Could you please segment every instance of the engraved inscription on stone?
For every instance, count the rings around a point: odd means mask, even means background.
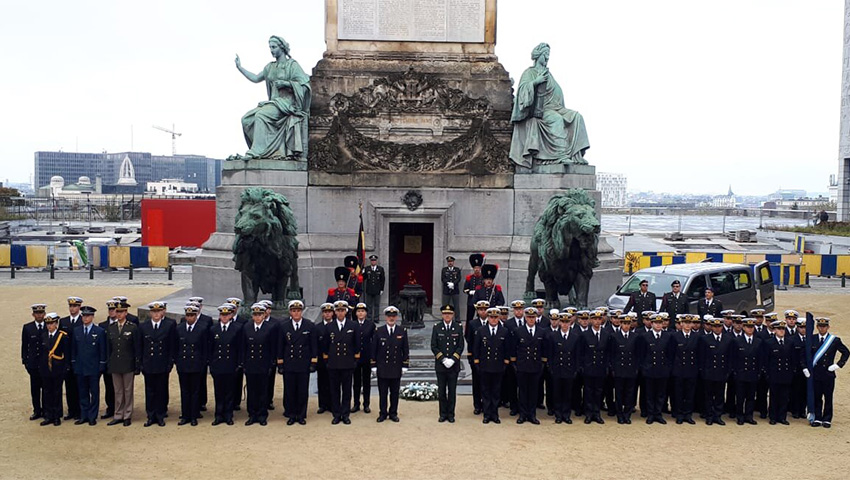
[[[485,29],[485,0],[338,0],[338,40],[398,41],[453,42],[470,43],[479,43],[484,41]]]

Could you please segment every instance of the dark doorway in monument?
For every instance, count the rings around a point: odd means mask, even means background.
[[[414,282],[422,287],[426,291],[428,307],[432,304],[433,292],[432,293],[434,269],[433,261],[434,223],[396,223],[390,222],[389,245],[388,285],[390,305],[400,305],[399,293],[405,285]]]

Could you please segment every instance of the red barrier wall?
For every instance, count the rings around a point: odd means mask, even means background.
[[[166,246],[173,248],[180,246],[195,247],[200,247],[216,229],[215,207],[216,203],[212,200],[164,199],[143,199],[141,206],[142,246]]]

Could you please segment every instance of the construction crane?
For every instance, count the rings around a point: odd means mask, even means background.
[[[177,155],[176,146],[176,137],[183,134],[176,132],[174,123],[169,131],[169,129],[154,125],[152,127],[167,133],[171,133],[172,143],[172,155],[175,156]]]

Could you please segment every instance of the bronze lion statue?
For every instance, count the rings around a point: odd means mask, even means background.
[[[535,277],[538,273],[545,288],[547,308],[560,308],[559,295],[570,295],[572,304],[579,308],[587,308],[588,292],[594,268],[599,265],[597,256],[600,223],[595,214],[595,202],[584,190],[572,189],[564,193],[553,196],[536,224],[532,239],[526,287],[526,296],[535,297]]]
[[[288,201],[284,196],[264,188],[255,187],[244,190],[241,196],[241,202],[235,221],[235,231],[236,237],[233,247],[235,269],[241,272],[241,279],[244,305],[249,307],[256,302],[259,291],[271,294],[275,309],[285,309],[287,300],[302,298],[298,284],[297,265],[298,254],[297,223]]]

